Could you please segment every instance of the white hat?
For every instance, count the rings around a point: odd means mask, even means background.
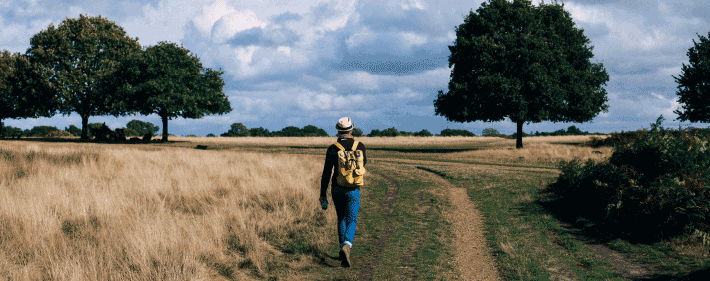
[[[354,128],[354,124],[353,123],[349,117],[344,117],[340,119],[336,125],[336,129],[339,131],[350,131]]]

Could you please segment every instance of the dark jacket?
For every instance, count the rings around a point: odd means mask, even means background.
[[[332,186],[339,186],[337,183],[337,174],[332,172],[334,167],[337,169],[338,158],[337,153],[340,150],[333,143],[327,149],[324,167],[322,175],[320,197],[326,197],[326,193],[328,188],[328,182],[330,181]],[[346,150],[350,150],[353,145],[355,140],[352,138],[338,138],[337,142],[341,144]],[[365,145],[361,142],[360,142],[355,150],[361,150],[363,154],[364,162],[365,166],[367,163],[367,157]]]

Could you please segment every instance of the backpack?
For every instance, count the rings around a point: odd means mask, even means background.
[[[356,150],[359,142],[355,140],[352,147],[348,152],[340,143],[335,142],[335,146],[339,148],[338,155],[338,162],[337,181],[338,185],[345,187],[360,187],[364,185],[364,175],[366,171],[364,167],[364,156],[361,150]]]

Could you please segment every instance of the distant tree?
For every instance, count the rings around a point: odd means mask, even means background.
[[[322,129],[312,125],[307,125],[301,129],[303,137],[304,136],[319,137],[323,137],[323,136],[327,137],[328,135],[326,131]]]
[[[677,77],[673,76],[677,84],[677,93],[683,112],[677,109],[673,112],[679,115],[677,120],[695,122],[710,122],[710,102],[708,99],[708,93],[710,93],[710,39],[710,31],[707,38],[699,34],[700,43],[693,41],[694,45],[687,53],[689,60],[689,65],[682,64],[681,74]]]
[[[581,130],[576,127],[577,126],[571,125],[573,126],[569,126],[566,132],[567,135],[586,135],[586,133],[581,131]]]
[[[501,133],[495,129],[493,128],[485,128],[482,133],[483,136],[493,137],[497,137],[501,136]]]
[[[138,120],[135,119],[130,121],[126,124],[126,128],[134,130],[137,134],[139,136],[143,136],[147,134],[156,135],[156,133],[160,130],[159,126],[157,126],[152,123]]]
[[[414,133],[414,136],[424,137],[428,137],[433,136],[428,130],[424,129],[418,132]]]
[[[392,127],[393,128],[388,128],[384,130],[380,133],[380,136],[389,137],[394,137],[399,136],[399,132],[396,128]]]
[[[413,136],[414,134],[413,132],[401,131],[399,131],[398,134],[398,136]]]
[[[3,120],[8,119],[47,117],[53,116],[58,106],[58,102],[56,96],[52,96],[51,85],[48,80],[50,73],[39,66],[31,63],[27,56],[16,53],[12,54],[6,50],[0,54],[0,138],[4,136],[3,129]]]
[[[65,132],[66,131],[70,133],[74,136],[81,136],[82,130],[77,127],[74,125],[70,125],[70,126],[65,128]]]
[[[355,128],[353,129],[351,134],[355,137],[359,137],[363,136],[363,131],[359,128]]]
[[[475,136],[475,134],[467,130],[463,129],[450,129],[449,128],[442,130],[440,133],[441,136]]]
[[[34,126],[30,131],[30,135],[32,136],[39,137],[43,137],[47,136],[50,133],[55,131],[59,131],[60,130],[56,127],[52,126]]]
[[[298,137],[303,136],[303,133],[300,128],[293,126],[289,126],[284,128],[281,130],[282,135],[288,137]]]
[[[168,142],[168,120],[179,117],[196,119],[212,114],[223,114],[233,111],[226,96],[222,91],[224,84],[221,75],[225,72],[204,68],[197,57],[189,54],[189,50],[175,44],[162,41],[158,45],[149,47],[144,51],[135,53],[131,58],[131,64],[127,64],[120,71],[127,81],[121,86],[120,91],[125,92],[132,102],[130,108],[144,115],[157,114],[161,117],[163,129],[162,142]]]
[[[245,125],[241,123],[233,123],[230,128],[227,132],[222,134],[221,136],[232,137],[244,137],[249,136],[249,131]]]
[[[381,131],[377,129],[373,129],[367,136],[370,137],[377,137],[381,136]]]
[[[516,148],[522,148],[523,123],[528,122],[587,122],[602,111],[608,111],[606,92],[602,86],[610,79],[601,63],[595,64],[588,61],[594,56],[589,41],[581,29],[577,29],[569,13],[558,3],[533,6],[530,0],[490,0],[483,3],[476,13],[472,11],[456,29],[457,40],[450,46],[449,67],[453,67],[447,93],[440,91],[434,103],[436,115],[444,116],[447,120],[457,122],[488,121],[501,121],[507,117],[517,125]]]
[[[3,137],[13,137],[19,135],[23,135],[23,133],[22,129],[10,126],[6,126],[3,131]]]
[[[253,128],[249,129],[249,135],[255,137],[267,137],[271,136],[271,134],[268,129],[262,128],[264,127],[260,127],[258,128]]]
[[[90,123],[88,124],[87,125],[88,131],[87,133],[89,137],[95,137],[97,134],[97,132],[101,132],[104,124],[102,123]]]
[[[133,137],[136,136],[141,137],[145,136],[145,134],[141,134],[136,131],[136,130],[126,127],[125,127],[121,129],[125,130],[124,131],[125,136]]]
[[[59,111],[63,114],[68,115],[72,112],[78,113],[82,119],[82,139],[88,138],[87,124],[90,116],[109,115],[119,116],[127,114],[129,110],[126,106],[125,97],[120,97],[115,87],[119,81],[124,81],[123,77],[118,77],[115,72],[119,65],[123,63],[130,53],[139,51],[138,37],[134,39],[127,36],[124,30],[113,22],[101,17],[87,17],[81,14],[79,19],[66,19],[56,28],[52,25],[36,34],[30,40],[30,48],[26,51],[32,62],[40,65],[45,69],[52,69],[53,75],[48,79],[53,88],[47,95],[60,94],[61,104]]]
[[[207,137],[215,137],[217,136],[212,133],[210,133],[205,136]]]

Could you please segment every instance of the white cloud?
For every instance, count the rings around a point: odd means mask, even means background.
[[[379,80],[377,75],[373,75],[363,71],[353,71],[351,72],[347,72],[340,76],[337,82],[342,85],[346,87],[368,90],[375,90],[379,88]]]
[[[213,24],[211,35],[213,42],[220,44],[232,37],[238,32],[250,29],[256,27],[260,27],[262,28],[266,26],[266,22],[261,22],[255,12],[250,10],[246,10],[242,11],[237,11],[223,16]]]
[[[666,68],[659,68],[658,71],[661,75],[670,77],[671,76],[679,76],[681,73],[682,68],[679,65],[678,67]]]
[[[403,87],[405,88],[398,89],[400,90],[395,94],[397,98],[402,99],[414,99],[423,97],[423,94],[416,92],[411,89],[407,87]]]

